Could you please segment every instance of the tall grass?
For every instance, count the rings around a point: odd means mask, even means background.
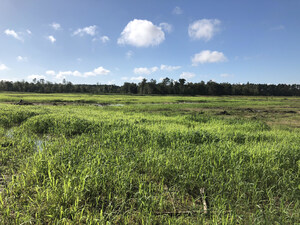
[[[300,129],[281,129],[268,126],[260,120],[220,116],[210,112],[196,113],[188,111],[176,105],[136,105],[120,107],[74,106],[14,106],[2,104],[0,114],[0,131],[1,175],[9,177],[0,194],[0,223],[7,224],[33,223],[40,224],[182,224],[250,224],[254,223],[287,224],[297,223],[300,218],[299,206],[300,192]],[[204,197],[209,206],[206,214],[203,206]],[[200,104],[191,104],[185,107],[202,107]],[[42,140],[41,144],[37,147],[37,140]],[[237,107],[233,102],[230,109]],[[203,197],[200,190],[205,190]]]

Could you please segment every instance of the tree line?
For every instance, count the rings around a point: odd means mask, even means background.
[[[43,93],[80,93],[103,94],[129,94],[152,95],[242,95],[265,96],[300,96],[300,84],[255,84],[251,83],[241,84],[219,83],[212,81],[205,82],[203,81],[196,83],[188,82],[184,79],[180,79],[175,81],[166,77],[160,83],[153,79],[149,80],[143,79],[139,84],[126,82],[122,85],[92,84],[94,85],[86,84],[73,84],[65,80],[61,83],[53,83],[42,79],[38,80],[34,79],[32,82],[22,81],[10,82],[12,81],[0,81],[0,91],[28,92]]]

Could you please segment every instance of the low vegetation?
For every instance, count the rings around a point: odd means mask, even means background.
[[[14,93],[1,93],[0,98],[0,172],[0,224],[31,224],[172,224],[294,224],[300,221],[299,201],[300,195],[300,98],[292,97],[195,97],[107,96],[64,94],[38,95]],[[32,103],[32,105],[13,105],[21,100]]]

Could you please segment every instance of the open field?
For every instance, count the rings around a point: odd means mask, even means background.
[[[27,94],[6,92],[0,94],[0,183],[0,224],[45,224],[49,223],[66,224],[241,224],[294,224],[300,221],[300,97],[205,97],[96,95],[62,94]],[[21,100],[32,105],[13,105]]]

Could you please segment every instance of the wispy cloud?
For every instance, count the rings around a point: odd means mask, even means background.
[[[175,66],[163,65],[163,63],[160,67],[161,70],[164,71],[170,71],[168,72],[172,71],[177,70],[181,68],[181,66]]]
[[[99,37],[96,37],[91,40],[95,42],[97,41],[101,41],[102,43],[106,43],[110,41],[110,38],[107,36],[103,36]]]
[[[126,57],[127,59],[131,59],[134,54],[134,52],[130,50],[126,52]]]
[[[9,68],[4,64],[0,64],[0,71],[8,70]]]
[[[16,32],[15,31],[10,29],[7,29],[3,32],[8,36],[10,36],[18,40],[23,41],[24,41],[22,37]]]
[[[178,6],[177,6],[173,9],[172,13],[175,15],[179,15],[183,13],[183,10]]]
[[[85,27],[83,28],[79,28],[75,31],[73,33],[74,36],[79,35],[77,36],[82,36],[86,35],[95,36],[97,32],[96,31],[97,27],[96,25],[92,25],[92,26]]]
[[[143,74],[148,75],[155,72],[159,69],[158,67],[154,67],[148,68],[144,67],[140,67],[138,68],[134,68],[134,71],[132,71],[136,74]]]
[[[27,57],[19,56],[16,57],[16,58],[18,62],[27,62],[28,61]]]
[[[53,22],[53,23],[49,25],[55,30],[60,30],[61,29],[61,25],[58,23]]]
[[[103,43],[105,43],[109,41],[111,39],[107,36],[101,36],[100,39],[102,42]]]
[[[160,23],[159,26],[161,29],[168,33],[171,33],[173,30],[173,26],[170,24],[163,22],[164,23]]]
[[[152,67],[142,67],[134,68],[133,72],[136,74],[141,74],[148,75],[156,72],[160,70],[163,71],[167,71],[169,72],[177,70],[181,68],[181,66],[173,66],[161,64],[160,67],[156,66]]]

